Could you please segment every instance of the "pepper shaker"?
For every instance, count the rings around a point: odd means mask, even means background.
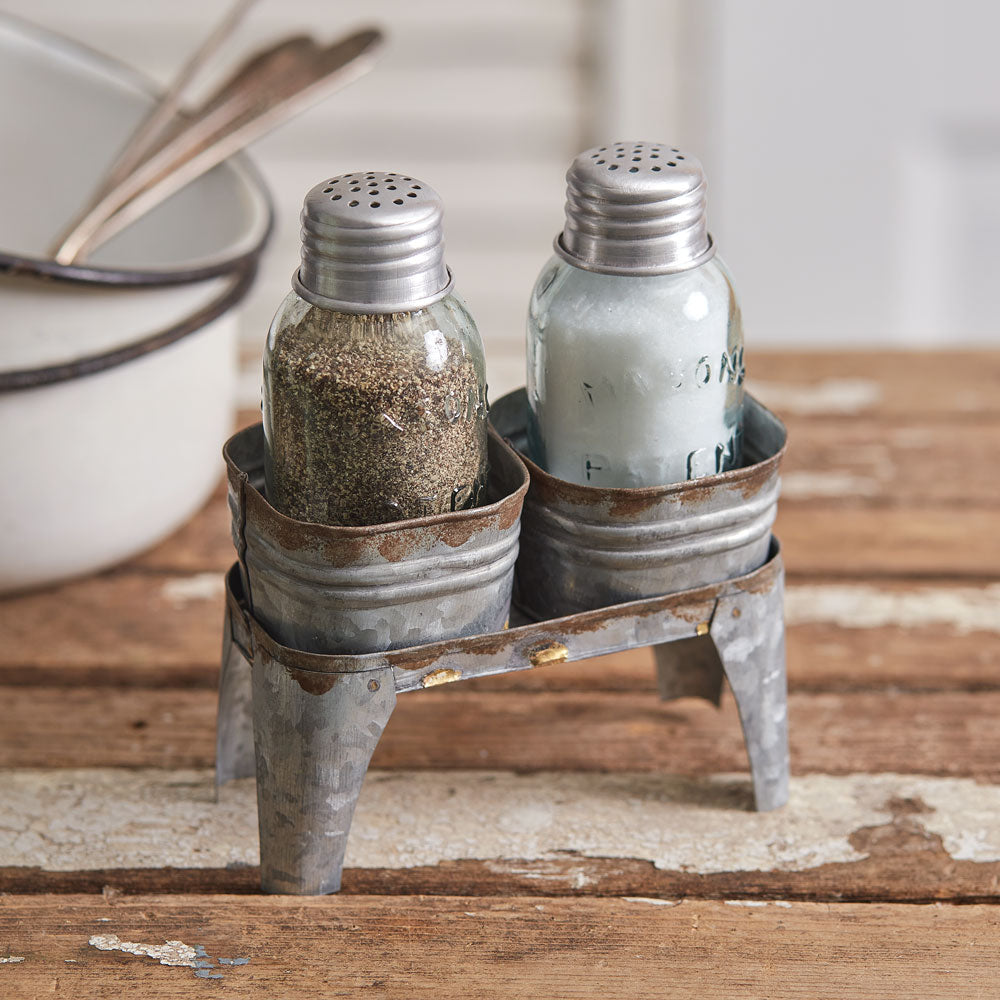
[[[302,213],[302,261],[293,278],[293,289],[278,310],[269,331],[264,358],[263,412],[266,486],[269,502],[282,513],[300,520],[335,525],[371,525],[474,507],[485,482],[487,405],[483,345],[474,320],[453,290],[452,275],[444,263],[441,200],[429,186],[402,173],[354,172],[326,180],[307,193]]]
[[[722,472],[741,465],[744,365],[741,313],[731,279],[706,228],[705,174],[697,159],[673,146],[648,142],[618,142],[588,150],[576,157],[567,174],[566,226],[555,242],[555,256],[541,272],[530,299],[527,346],[530,447],[534,458],[548,472],[569,482],[602,487],[641,487],[663,485]]]

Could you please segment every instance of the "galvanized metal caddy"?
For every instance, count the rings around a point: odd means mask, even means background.
[[[487,504],[474,510],[367,528],[336,528],[294,521],[276,512],[263,497],[263,436],[259,426],[240,432],[226,445],[234,540],[240,560],[228,574],[218,725],[217,781],[257,775],[262,885],[265,891],[310,894],[338,891],[351,820],[369,761],[395,705],[396,695],[454,681],[577,660],[645,645],[655,646],[660,697],[701,696],[718,703],[724,674],[736,699],[747,746],[757,809],[770,810],[788,801],[788,763],[782,562],[777,542],[770,534],[778,497],[778,469],[787,436],[779,420],[748,396],[744,429],[745,467],[716,476],[667,487],[638,490],[602,490],[558,481],[519,456],[503,437],[523,451],[527,401],[521,389],[494,404],[490,442],[491,492]],[[504,627],[513,584],[512,628]]]

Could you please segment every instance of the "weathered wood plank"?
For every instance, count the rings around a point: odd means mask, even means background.
[[[720,712],[705,702],[689,699],[662,705],[652,694],[472,692],[453,687],[402,696],[373,760],[376,767],[544,770],[645,771],[694,776],[746,770],[745,749],[733,701],[727,697]],[[789,701],[792,765],[794,773],[900,772],[909,774],[958,775],[1000,781],[1000,692],[985,692],[791,694]],[[214,758],[215,695],[206,690],[15,687],[0,690],[6,717],[0,740],[0,767],[140,766],[177,767],[210,765]]]
[[[751,812],[749,779],[739,776],[687,779],[645,774],[372,771],[364,785],[348,846],[345,891],[359,893],[667,895],[719,898],[767,896],[806,899],[998,901],[1000,893],[1000,786],[982,786],[972,780],[891,775],[809,776],[793,779],[789,805],[771,813]],[[252,780],[228,784],[217,803],[211,771],[77,769],[65,771],[30,770],[0,773],[0,828],[18,832],[0,842],[0,892],[100,891],[106,884],[126,892],[256,892],[259,886],[255,787]]]
[[[132,569],[0,601],[0,684],[39,686],[43,684],[214,688],[217,683],[223,601],[221,573],[153,574]],[[839,584],[790,583],[787,590],[789,684],[792,690],[849,690],[892,686],[905,690],[991,689],[1000,687],[1000,585],[936,584],[920,586],[892,581],[873,585],[853,579]],[[487,682],[471,681],[465,690],[518,690],[653,691],[652,653],[642,649],[608,657],[513,674]]]
[[[222,572],[195,574],[157,574],[128,570],[120,570],[42,591],[0,599],[0,676],[4,683],[113,684],[157,686],[213,686],[217,685],[224,601],[224,584]]]
[[[747,352],[748,386],[783,417],[812,416],[822,419],[835,415],[860,416],[905,416],[921,421],[1000,414],[1000,352],[988,350],[905,351],[824,351],[808,352],[755,350],[751,345]]]
[[[780,504],[774,531],[781,540],[789,576],[865,577],[880,579],[908,577],[936,579],[966,577],[977,579],[995,578],[1000,561],[1000,519],[996,508],[929,507],[925,508],[856,507],[828,501],[808,504]]]
[[[755,906],[691,900],[672,905],[647,899],[445,898],[391,897],[318,899],[145,896],[104,900],[91,897],[43,896],[0,899],[0,930],[19,963],[0,967],[7,997],[72,996],[80,1000],[123,992],[167,998],[191,996],[197,978],[219,977],[218,987],[245,997],[367,995],[382,997],[523,997],[526,991],[542,997],[754,997],[797,996],[843,1000],[906,996],[992,1000],[1000,987],[996,951],[1000,912],[992,906],[929,906],[791,903]],[[148,952],[173,941],[169,952]]]
[[[897,506],[901,508],[936,506],[961,507],[980,506],[995,510],[1000,490],[1000,464],[985,459],[995,452],[1000,435],[1000,419],[971,417],[960,422],[923,418],[832,418],[820,420],[795,417],[788,419],[789,445],[782,467],[782,506],[834,500],[858,506]]]

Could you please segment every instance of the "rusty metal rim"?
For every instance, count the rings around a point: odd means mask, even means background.
[[[752,590],[781,569],[781,552],[778,540],[772,536],[768,559],[762,566],[745,575],[717,583],[671,594],[608,606],[600,609],[524,625],[497,633],[440,641],[429,644],[367,654],[321,654],[295,650],[278,643],[251,614],[245,603],[238,563],[227,574],[227,598],[232,609],[241,615],[255,642],[268,657],[284,668],[319,674],[344,674],[367,673],[391,668],[408,669],[406,661],[415,659],[425,663],[499,635],[509,639],[542,625],[557,631],[574,632],[596,627],[606,618],[622,614],[639,615],[655,613],[675,607],[718,599],[730,590]]]
[[[785,453],[788,444],[784,444],[777,452],[763,460],[721,473],[671,485],[636,488],[615,488],[588,486],[569,482],[553,476],[534,463],[530,457],[518,451],[518,455],[528,468],[530,476],[549,491],[559,491],[565,499],[572,501],[579,497],[579,503],[591,505],[602,498],[613,504],[619,502],[652,503],[673,497],[683,500],[683,495],[693,489],[708,490],[718,486],[738,486],[750,480],[767,477],[771,470],[779,465]]]
[[[546,491],[547,496],[557,491],[564,500],[590,506],[603,499],[611,504],[632,503],[653,505],[657,501],[674,497],[683,500],[684,494],[696,490],[709,490],[718,486],[739,486],[754,480],[765,482],[771,472],[779,466],[787,450],[787,429],[778,417],[748,392],[745,399],[751,401],[764,417],[774,421],[781,428],[783,443],[778,450],[764,459],[721,473],[673,484],[635,488],[617,488],[590,486],[568,482],[552,475],[540,467],[527,455],[515,448],[517,454],[528,469],[534,485]],[[523,387],[502,397],[497,403],[526,391]]]
[[[602,549],[588,548],[584,551],[562,539],[522,526],[522,535],[527,539],[537,533],[562,554],[563,561],[580,565],[606,567],[625,571],[632,569],[647,571],[686,562],[690,559],[722,554],[740,550],[768,534],[776,516],[776,510],[772,510],[768,516],[756,522],[742,526],[739,530],[730,530],[713,538],[710,532],[695,538],[685,538],[667,547],[631,550],[606,548]]]
[[[464,510],[367,526],[334,526],[296,520],[283,514],[270,505],[264,496],[249,480],[248,474],[242,470],[233,457],[232,446],[237,436],[261,427],[260,423],[239,432],[226,442],[223,451],[230,473],[230,480],[233,485],[243,482],[248,502],[258,504],[278,525],[291,530],[307,530],[318,544],[368,538],[401,531],[435,526],[460,524],[468,521],[484,519],[501,512],[513,505],[520,506],[528,489],[530,478],[522,456],[489,425],[488,432],[495,444],[517,468],[520,481],[517,487],[492,503]]]
[[[418,601],[453,595],[457,592],[454,579],[439,576],[429,580],[415,581],[409,579],[397,586],[378,584],[368,587],[343,587],[314,584],[313,591],[317,603],[330,610],[336,610],[340,605],[352,609],[376,609],[395,604],[414,603]],[[460,582],[462,591],[486,585],[510,573],[519,554],[516,536],[503,555],[462,575]],[[300,601],[301,587],[285,590],[278,580],[270,579],[268,588],[281,592]],[[268,569],[271,575],[293,583],[301,582],[301,578],[272,567]],[[252,554],[248,553],[248,562],[253,563]],[[390,564],[393,569],[399,564]]]
[[[256,261],[252,261],[236,274],[221,295],[185,318],[169,327],[125,346],[71,361],[39,368],[0,372],[0,393],[30,390],[104,372],[164,348],[199,330],[220,317],[244,298],[251,286],[256,273]]]
[[[603,543],[610,549],[617,549],[620,543],[629,547],[674,539],[691,539],[732,529],[765,517],[776,506],[780,489],[778,478],[774,477],[772,481],[752,498],[737,505],[678,518],[620,524],[610,523],[605,519],[599,520],[570,517],[551,507],[534,501],[529,497],[525,507],[531,511],[532,517],[560,536],[577,539],[584,534],[588,544]]]

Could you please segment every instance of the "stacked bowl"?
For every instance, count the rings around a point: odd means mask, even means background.
[[[48,32],[0,14],[0,124],[5,150],[0,166],[0,484],[0,593],[22,590],[103,568],[144,550],[174,530],[205,502],[220,478],[219,449],[232,431],[237,370],[237,308],[249,288],[272,223],[267,189],[245,157],[236,156],[195,181],[114,237],[79,265],[62,266],[49,259],[54,240],[89,199],[124,142],[156,100],[151,85],[126,67]]]

